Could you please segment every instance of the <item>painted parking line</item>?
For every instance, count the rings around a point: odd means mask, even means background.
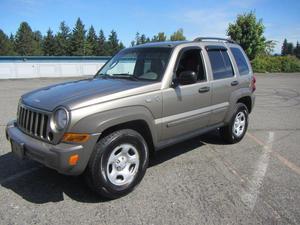
[[[280,154],[278,151],[274,151],[273,149],[270,149],[270,153],[275,157],[284,165],[297,174],[300,175],[300,167],[291,162]],[[258,144],[264,147],[267,145],[261,140],[252,134],[248,132],[247,131],[247,136],[257,143]]]
[[[251,200],[249,202],[249,195],[245,196],[249,191],[250,188],[248,187],[251,183],[251,179],[246,176],[241,175],[239,171],[235,168],[231,161],[230,161],[219,155],[211,144],[204,142],[203,143],[208,146],[209,146],[212,151],[221,159],[227,169],[240,180],[241,184],[242,184],[241,189],[239,195],[241,199],[246,206],[251,207],[252,211],[255,205],[254,202],[254,190],[253,180],[252,183],[252,198],[252,203]],[[264,203],[266,207],[270,209],[272,214],[276,220],[280,219],[281,217],[277,210],[270,204],[266,201],[266,200],[262,199],[260,200]],[[270,142],[274,139],[274,135],[272,138],[273,133],[270,138]],[[268,151],[272,148],[270,148],[266,151]],[[257,187],[256,191],[259,191]],[[257,193],[256,196],[258,197]],[[257,177],[256,180],[258,180]]]
[[[269,132],[269,134],[267,144],[263,145],[263,153],[260,157],[256,164],[255,168],[256,168],[254,172],[245,189],[242,191],[241,195],[241,199],[252,211],[254,208],[256,203],[260,188],[262,185],[269,163],[270,158],[270,154],[272,150],[272,146],[274,139],[274,132]]]

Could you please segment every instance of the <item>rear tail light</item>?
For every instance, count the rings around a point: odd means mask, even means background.
[[[256,89],[256,78],[254,74],[251,81],[250,87],[252,90],[253,93]]]

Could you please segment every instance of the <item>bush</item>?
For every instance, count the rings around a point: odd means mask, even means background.
[[[264,73],[265,72],[300,72],[300,60],[293,56],[258,56],[251,62],[253,69],[254,72],[260,72]]]

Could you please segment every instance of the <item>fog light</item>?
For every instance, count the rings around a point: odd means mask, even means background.
[[[77,154],[73,155],[72,154],[69,158],[69,165],[74,166],[76,165],[79,159],[79,155]]]
[[[90,136],[89,134],[73,133],[65,133],[63,137],[63,141],[65,142],[82,143],[86,142],[89,138]]]

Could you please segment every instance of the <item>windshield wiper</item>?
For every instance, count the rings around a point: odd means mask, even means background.
[[[117,74],[114,74],[110,77],[122,79],[127,79],[136,81],[139,80],[136,76],[125,73],[121,73]]]

